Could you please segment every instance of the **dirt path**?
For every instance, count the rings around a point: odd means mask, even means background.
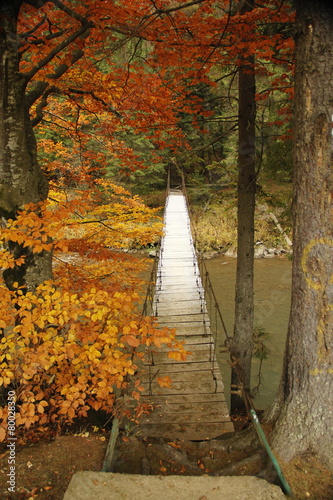
[[[9,495],[7,488],[8,460],[8,451],[4,444],[0,450],[0,499],[23,500],[33,499],[42,500],[62,500],[73,474],[78,471],[100,471],[105,453],[108,435],[84,433],[80,436],[66,435],[47,442],[35,443],[27,443],[23,446],[18,446],[16,458],[16,470],[17,476],[16,493]],[[140,474],[147,474],[166,477],[171,475],[192,476],[212,475],[217,471],[228,467],[229,474],[248,475],[255,475],[257,472],[252,461],[246,462],[248,454],[227,447],[223,452],[223,444],[220,440],[197,442],[171,442],[167,440],[142,441],[137,437],[129,437],[123,436],[119,443],[115,466],[117,473]],[[308,454],[283,467],[284,473],[295,494],[295,500],[333,500],[333,475],[311,455]],[[242,460],[241,467],[234,467],[238,460]]]

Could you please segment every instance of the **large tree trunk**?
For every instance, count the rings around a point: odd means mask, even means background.
[[[333,227],[332,220],[333,152],[332,145],[333,81],[333,5],[323,1],[297,0],[297,27],[296,52],[294,165],[295,169],[293,219],[294,227],[294,241],[292,287],[292,301],[283,373],[278,395],[270,413],[270,418],[277,419],[273,440],[273,445],[278,454],[287,461],[300,452],[310,449],[316,452],[333,467],[333,337]]]
[[[25,95],[26,81],[19,72],[19,42],[16,30],[18,12],[21,1],[10,1],[0,2],[0,151],[0,215],[5,220],[9,218],[15,218],[18,210],[28,203],[37,203],[47,198],[48,188],[47,182],[37,162],[37,153],[35,137],[30,123],[29,112],[25,103]],[[52,276],[50,251],[34,254],[30,249],[9,241],[8,247],[17,259],[20,255],[25,255],[25,264],[5,271],[4,276],[7,285],[10,289],[15,281],[27,289],[32,289],[37,285]]]
[[[237,363],[237,367],[232,369],[231,380],[231,413],[245,409],[244,401],[241,394],[243,388],[249,391],[250,387],[251,364],[253,339],[253,305],[254,255],[254,218],[256,183],[255,160],[255,85],[254,62],[253,56],[249,56],[243,60],[239,70],[239,112],[238,125],[239,129],[238,138],[239,143],[238,162],[238,228],[237,261],[234,334],[230,350],[231,358]],[[241,11],[244,13],[253,8],[253,2],[247,2]]]

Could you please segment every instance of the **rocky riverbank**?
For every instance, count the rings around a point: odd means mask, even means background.
[[[254,250],[254,259],[267,258],[271,258],[285,256],[292,256],[292,251],[291,247],[289,248],[282,247],[282,245],[278,245],[277,247],[271,247],[264,244],[266,243],[260,242],[256,242]],[[224,252],[220,252],[214,251],[202,253],[205,259],[210,258],[220,253],[221,253],[227,257],[237,258],[237,246],[231,246]]]
[[[197,250],[205,259],[221,254],[230,257],[237,258],[237,215],[235,206],[221,205],[214,205],[210,209],[203,211],[196,207],[192,208],[192,213],[191,220],[193,233]],[[292,252],[291,227],[289,218],[284,215],[282,209],[276,209],[274,214],[268,204],[260,204],[256,206],[255,223],[255,259],[285,256],[290,256]]]

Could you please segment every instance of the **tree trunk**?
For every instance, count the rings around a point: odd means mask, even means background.
[[[242,385],[246,390],[250,390],[250,383],[253,335],[253,311],[254,249],[254,218],[256,183],[255,160],[255,89],[254,56],[248,56],[242,63],[239,69],[239,115],[238,122],[239,132],[238,139],[239,143],[238,162],[238,229],[235,316],[234,334],[230,351],[232,360],[237,361],[237,369],[233,368],[231,376],[231,413],[245,409],[244,401],[241,396]],[[248,2],[242,9],[243,14],[253,8],[253,2]]]
[[[294,227],[293,248],[292,300],[283,372],[278,395],[269,413],[269,418],[277,420],[273,436],[273,445],[279,456],[288,461],[296,455],[309,449],[316,452],[333,467],[333,410],[333,278],[332,197],[333,175],[332,121],[333,105],[333,7],[328,1],[296,0],[297,16],[296,65],[295,85],[294,190],[293,221]]]
[[[47,182],[37,162],[37,151],[35,137],[30,123],[29,112],[25,103],[26,80],[19,72],[19,42],[16,29],[18,12],[21,1],[10,1],[0,3],[0,158],[0,215],[5,220],[9,218],[15,218],[18,210],[28,203],[37,203],[46,199],[48,191]],[[27,289],[33,289],[37,285],[52,276],[51,261],[52,257],[50,252],[42,252],[36,255],[30,249],[9,241],[8,247],[16,258],[25,255],[25,264],[5,271],[4,276],[6,284],[10,289],[15,281]]]

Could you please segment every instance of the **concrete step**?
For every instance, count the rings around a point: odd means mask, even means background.
[[[285,500],[286,498],[279,487],[259,478],[248,476],[239,477],[179,476],[151,476],[84,471],[74,473],[63,500],[148,500],[204,500]]]

